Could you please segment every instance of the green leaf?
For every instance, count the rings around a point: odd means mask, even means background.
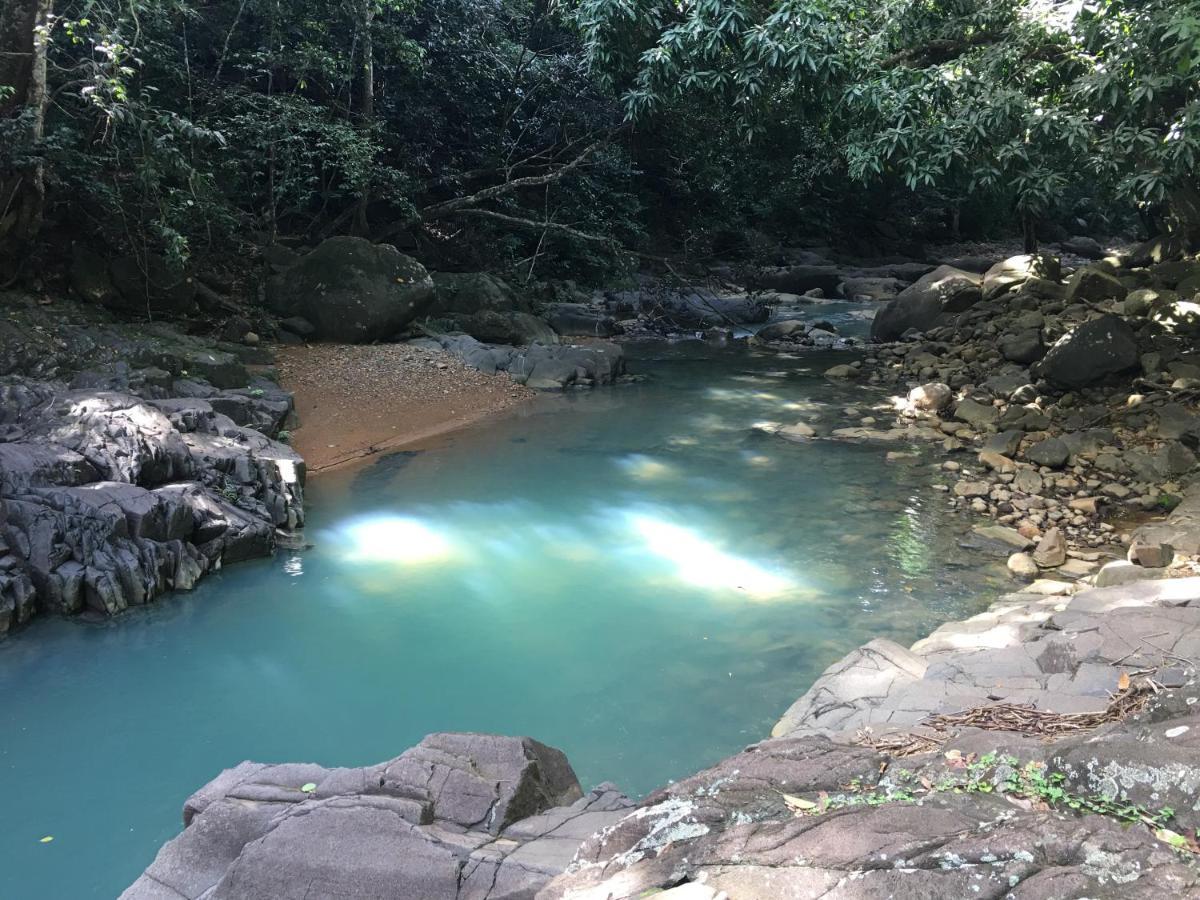
[[[1177,849],[1184,849],[1188,847],[1188,841],[1186,837],[1171,830],[1163,828],[1155,832],[1156,838],[1164,842]]]
[[[311,782],[303,785],[300,789],[303,793],[310,794],[315,792],[317,785]]]

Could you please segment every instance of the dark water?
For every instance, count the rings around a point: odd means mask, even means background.
[[[883,463],[884,448],[817,442],[794,445],[755,428],[755,424],[830,416],[849,402],[864,407],[862,390],[831,385],[819,376],[831,358],[785,358],[685,345],[635,349],[635,368],[652,376],[644,384],[559,397],[516,417],[456,436],[432,451],[388,455],[369,468],[316,480],[310,490],[312,550],[231,568],[196,589],[101,626],[48,620],[0,644],[0,898],[112,897],[135,878],[162,842],[177,833],[182,800],[221,769],[246,758],[359,766],[392,757],[431,731],[457,729],[530,734],[566,750],[585,785],[611,779],[636,794],[717,760],[768,733],[775,719],[836,658],[874,635],[909,642],[946,620],[974,612],[994,594],[980,570],[966,567],[954,543],[963,523],[945,515],[921,465]]]

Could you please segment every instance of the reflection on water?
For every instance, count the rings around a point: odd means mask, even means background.
[[[370,468],[326,476],[311,484],[310,549],[227,569],[189,593],[101,626],[47,621],[0,645],[0,781],[6,824],[0,831],[0,870],[13,897],[112,897],[144,867],[159,844],[177,832],[182,800],[219,770],[246,758],[358,765],[390,758],[434,729],[527,733],[566,749],[585,783],[613,780],[636,794],[695,770],[767,734],[776,717],[837,657],[876,634],[908,643],[941,622],[971,612],[991,599],[983,574],[959,561],[954,538],[962,523],[946,518],[921,464],[885,465],[884,448],[782,440],[754,427],[762,422],[829,424],[849,404],[868,410],[874,403],[857,388],[830,384],[776,356],[682,346],[641,348],[633,365],[653,378],[626,388],[566,395],[423,452],[390,454]],[[822,372],[828,361],[805,357],[803,369]]]

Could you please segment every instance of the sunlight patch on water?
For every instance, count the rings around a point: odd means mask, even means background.
[[[618,464],[632,477],[641,481],[652,481],[675,476],[677,472],[669,465],[644,454],[632,454],[618,459]]]
[[[646,550],[674,565],[679,580],[691,586],[713,590],[737,590],[755,599],[774,599],[797,588],[795,582],[750,560],[728,553],[696,530],[684,527],[645,513],[630,513],[627,518],[630,526],[644,541]]]
[[[419,519],[392,515],[379,515],[353,520],[339,529],[335,538],[345,548],[343,555],[348,561],[371,563],[393,563],[403,566],[443,563],[454,555],[454,547],[444,535]]]

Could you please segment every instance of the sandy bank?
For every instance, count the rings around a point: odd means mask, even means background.
[[[293,392],[300,423],[291,436],[291,443],[307,462],[309,472],[317,472],[367,457],[384,449],[417,443],[471,424],[529,400],[536,393],[513,382],[505,375],[483,375],[445,353],[401,344],[358,345],[318,344],[278,348],[278,368],[283,386]]]

